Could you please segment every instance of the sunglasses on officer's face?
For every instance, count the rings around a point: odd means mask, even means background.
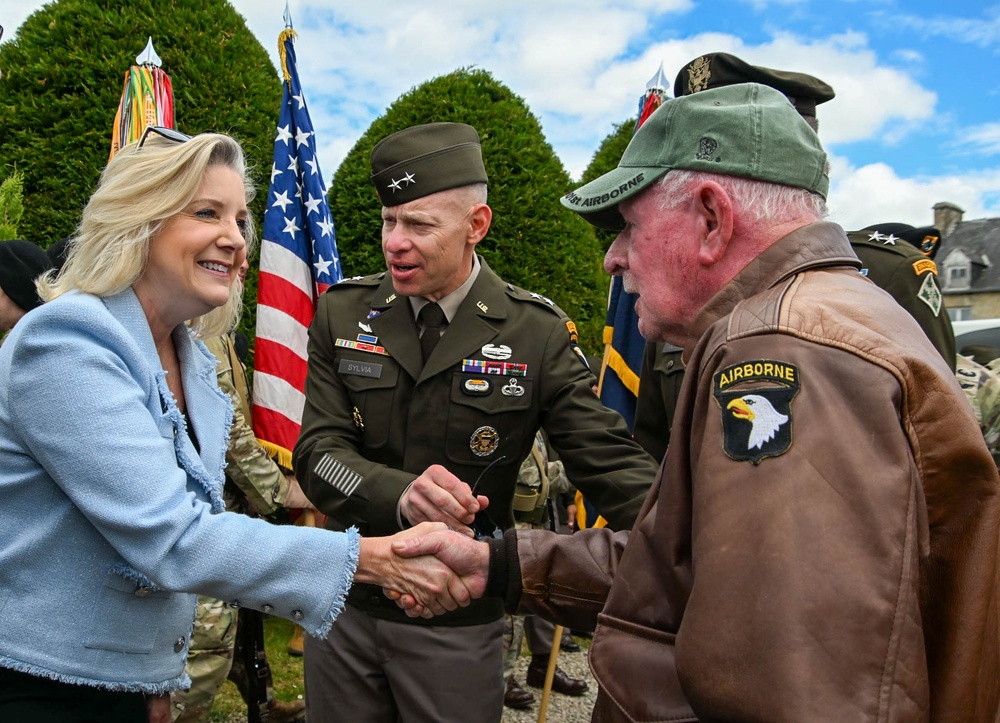
[[[192,136],[180,132],[174,129],[163,126],[155,126],[151,125],[146,127],[139,140],[137,148],[141,149],[149,136],[154,134],[170,141],[181,143],[191,140]]]

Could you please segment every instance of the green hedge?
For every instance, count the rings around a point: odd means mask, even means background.
[[[266,52],[231,4],[221,0],[61,0],[44,6],[29,17],[12,40],[0,48],[0,178],[16,169],[24,174],[24,212],[19,233],[44,247],[71,234],[108,158],[113,121],[120,99],[125,73],[151,37],[173,86],[177,127],[184,132],[222,131],[239,139],[246,150],[260,192],[251,209],[256,219],[262,219],[273,150],[273,141],[281,94],[279,77]],[[248,315],[240,326],[252,333],[256,275],[253,269],[248,284]]]
[[[584,173],[582,177],[581,183],[587,183],[616,168],[625,150],[635,131],[636,120],[633,118],[615,126],[614,130],[602,142]],[[601,248],[606,252],[617,235],[613,232],[600,229],[594,229],[601,244]]]

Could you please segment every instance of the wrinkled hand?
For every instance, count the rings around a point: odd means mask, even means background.
[[[407,551],[412,549],[406,546],[407,541],[438,533],[446,534],[456,539],[466,539],[459,535],[449,532],[445,524],[438,522],[425,522],[391,537],[373,538],[362,538],[358,566],[355,576],[355,581],[377,584],[387,590],[395,591],[395,595],[406,599],[416,611],[411,617],[431,617],[469,605],[475,593],[460,576],[456,575],[449,566],[429,552],[398,555],[395,549],[397,544]]]
[[[426,521],[442,522],[450,528],[464,535],[471,537],[473,533],[469,527],[475,518],[475,514],[488,506],[488,499],[484,495],[472,496],[470,486],[440,465],[431,465],[424,473],[417,477],[400,498],[400,513],[412,524]]]
[[[457,579],[472,598],[481,598],[485,592],[489,568],[489,545],[447,529],[419,535],[397,536],[393,537],[392,550],[402,558],[419,559],[431,555],[444,564],[456,575]],[[436,614],[417,598],[395,588],[387,588],[385,594],[396,601],[397,605],[404,610],[408,616],[429,618]]]
[[[288,483],[288,488],[284,503],[284,507],[292,509],[307,509],[316,510],[316,507],[311,503],[302,490],[300,485],[294,475],[284,475]]]
[[[146,699],[147,723],[170,723],[171,719],[170,694],[162,694],[160,695],[147,695]]]

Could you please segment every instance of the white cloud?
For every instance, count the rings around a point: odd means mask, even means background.
[[[885,163],[854,164],[847,159],[854,143],[901,144],[919,133],[957,136],[952,115],[939,109],[937,95],[920,81],[931,71],[918,45],[894,49],[881,38],[857,31],[807,38],[776,30],[764,42],[749,44],[731,33],[680,33],[694,0],[511,0],[507,2],[423,0],[418,5],[391,0],[291,0],[291,14],[300,36],[297,46],[300,76],[317,132],[321,167],[328,181],[362,132],[401,94],[434,77],[468,66],[483,68],[527,102],[568,171],[578,179],[603,138],[619,123],[635,115],[638,97],[661,63],[670,82],[682,65],[701,54],[714,51],[731,52],[754,64],[799,70],[820,77],[835,88],[838,97],[819,108],[821,138],[833,154],[833,186],[830,203],[836,218],[849,228],[892,219],[920,225],[931,223],[933,203],[950,200],[966,209],[966,218],[1000,214],[1000,171],[961,172],[948,176],[905,178]],[[994,42],[1000,17],[994,10],[976,21],[879,17],[881,22],[896,22],[924,33],[971,43]],[[272,0],[232,0],[277,66],[277,37],[284,26],[281,6]],[[991,123],[963,131],[964,145],[952,144],[953,152],[1000,153],[1000,124]],[[746,0],[760,12],[775,11],[761,18],[761,27],[780,22],[782,14],[803,14],[809,5],[799,0]],[[20,0],[0,0],[0,19],[10,35],[34,6]],[[866,28],[859,4],[857,27]],[[932,144],[926,152],[940,154],[940,147]]]
[[[960,140],[955,142],[955,147],[966,148],[972,153],[979,155],[994,155],[1000,153],[1000,123],[994,122],[965,129],[960,136]]]
[[[1000,9],[993,7],[984,7],[984,17],[975,18],[955,17],[940,15],[932,18],[903,14],[886,16],[885,23],[911,29],[924,36],[943,38],[961,43],[974,45],[986,48],[1000,44]]]
[[[859,229],[872,224],[888,222],[900,222],[918,226],[933,225],[933,206],[940,202],[953,202],[965,211],[965,220],[1000,216],[1000,170],[928,177],[900,178],[893,169],[881,162],[857,168],[852,167],[846,159],[833,157],[831,163],[830,219],[850,230]]]

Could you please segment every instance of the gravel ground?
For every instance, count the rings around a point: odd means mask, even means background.
[[[550,723],[589,723],[597,691],[597,686],[590,671],[587,660],[587,650],[577,653],[560,652],[558,665],[571,677],[585,679],[591,688],[582,696],[572,697],[555,693],[550,693],[546,713],[546,721]],[[522,656],[518,662],[515,675],[521,685],[535,694],[536,701],[529,709],[517,710],[505,707],[501,723],[537,723],[542,695],[542,689],[526,686],[525,675],[530,656]]]
[[[593,706],[596,699],[597,686],[590,671],[587,660],[587,651],[585,647],[580,653],[561,652],[559,658],[559,667],[572,677],[585,679],[591,688],[582,696],[572,697],[556,693],[550,694],[546,712],[546,723],[589,723]],[[535,703],[529,708],[518,711],[505,706],[501,723],[537,723],[542,695],[542,689],[527,686],[525,676],[530,657],[522,654],[515,670],[515,676],[522,686],[535,694]],[[221,721],[225,723],[246,723],[247,719],[245,714],[239,714],[226,717],[211,717],[214,723]]]

